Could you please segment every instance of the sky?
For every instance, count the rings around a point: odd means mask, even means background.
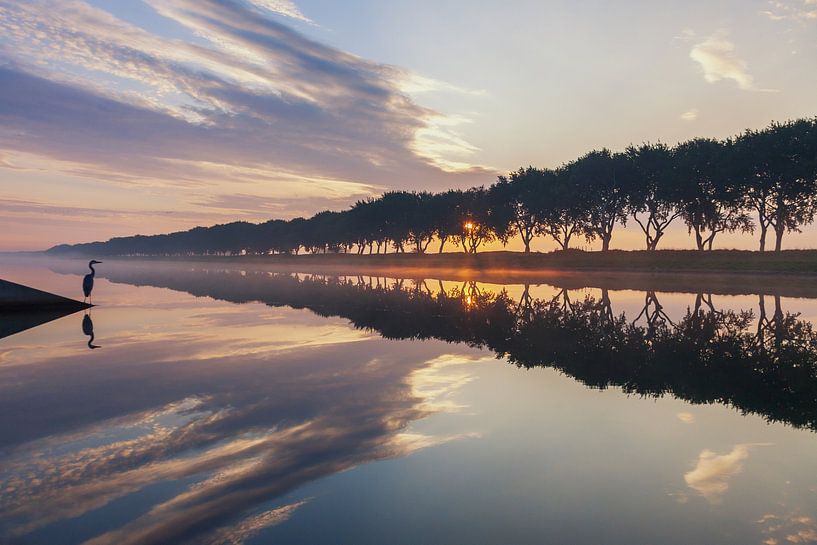
[[[407,1],[347,0],[0,0],[0,250],[30,250],[133,234],[152,234],[238,220],[260,221],[309,215],[323,209],[342,209],[357,200],[390,189],[441,189],[491,184],[498,174],[524,166],[556,167],[594,148],[620,149],[643,141],[674,143],[696,136],[726,137],[771,121],[817,115],[817,0],[635,1]],[[678,225],[666,239],[669,246],[690,246],[684,228]],[[639,246],[638,234],[630,227],[613,242],[619,247]],[[817,230],[788,239],[787,246],[815,246]],[[756,247],[754,236],[723,237],[729,247]]]

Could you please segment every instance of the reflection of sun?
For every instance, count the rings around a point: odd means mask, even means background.
[[[470,310],[475,307],[478,303],[479,294],[479,290],[475,284],[471,283],[463,286],[461,294],[464,307],[465,305],[466,310]]]

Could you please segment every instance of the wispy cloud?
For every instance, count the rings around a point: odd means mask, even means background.
[[[312,22],[312,20],[305,16],[295,4],[295,3],[290,0],[250,0],[251,3],[259,7],[281,15],[306,22]]]
[[[748,63],[737,55],[735,45],[725,37],[722,33],[718,33],[694,45],[690,52],[690,58],[699,64],[703,71],[704,79],[711,84],[725,80],[731,80],[744,90],[753,90],[755,86],[754,79],[748,70]]]
[[[817,21],[817,0],[769,0],[769,9],[761,11],[762,14],[775,21],[789,20],[804,21]]]
[[[370,61],[305,37],[270,14],[310,21],[290,0],[191,0],[145,1],[158,14],[189,34],[185,39],[156,34],[79,0],[35,0],[27,2],[0,0],[0,105],[0,154],[21,153],[44,157],[102,180],[205,188],[208,193],[225,180],[242,181],[255,189],[240,192],[260,199],[279,198],[291,190],[281,179],[311,179],[324,195],[345,195],[346,201],[359,197],[364,186],[369,194],[385,186],[400,188],[416,185],[419,179],[430,188],[472,183],[488,170],[476,167],[460,151],[473,149],[452,130],[448,140],[424,141],[421,152],[416,143],[425,130],[438,130],[446,115],[421,106],[411,95],[427,91],[470,92],[429,78],[411,77],[406,69]]]
[[[698,109],[695,108],[688,110],[681,114],[680,117],[681,120],[689,122],[694,121],[698,119],[699,113]]]

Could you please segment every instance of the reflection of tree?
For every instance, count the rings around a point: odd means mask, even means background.
[[[611,322],[614,318],[611,301],[609,295],[609,290],[606,288],[602,288],[601,292],[601,296],[599,300],[599,311],[601,315],[604,319]]]
[[[569,292],[567,289],[563,288],[551,299],[551,304],[557,305],[563,312],[569,312],[572,308],[572,303],[570,299]]]
[[[673,324],[673,322],[665,312],[663,307],[657,297],[655,291],[648,291],[645,295],[645,302],[642,310],[632,322],[634,324],[638,322],[643,316],[651,332],[660,326],[666,323]]]
[[[774,309],[770,317],[766,309],[765,295],[761,294],[758,301],[759,315],[757,323],[757,332],[756,337],[759,347],[779,349],[782,345],[786,331],[791,329],[790,319],[791,315],[783,313],[781,305],[781,298],[777,295],[773,296],[774,302]]]
[[[716,310],[710,295],[698,294],[693,308],[673,323],[653,291],[645,294],[645,306],[634,321],[613,313],[609,294],[572,301],[566,289],[552,299],[534,299],[526,287],[519,302],[510,298],[506,292],[492,293],[468,282],[447,292],[440,282],[437,292],[385,282],[345,284],[315,275],[301,280],[289,275],[206,273],[181,270],[175,273],[129,270],[112,279],[153,284],[237,302],[259,300],[271,305],[307,308],[322,316],[340,316],[348,319],[357,327],[376,331],[388,339],[438,339],[486,348],[519,367],[551,366],[593,388],[621,387],[625,392],[649,396],[671,395],[695,403],[721,403],[767,418],[817,430],[817,336],[809,323],[783,311],[777,297],[773,313],[769,314],[762,297],[755,331],[753,313]]]
[[[697,293],[695,299],[694,312],[699,312],[704,304],[710,312],[717,313],[718,311],[714,305],[712,298],[712,294]]]
[[[520,300],[516,308],[516,315],[521,322],[526,323],[531,320],[532,308],[534,300],[530,293],[530,284],[525,284]]]

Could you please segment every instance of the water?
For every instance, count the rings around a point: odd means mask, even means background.
[[[668,279],[622,275],[563,275],[528,285],[385,277],[295,274],[226,263],[108,263],[99,266],[93,312],[74,314],[0,340],[0,532],[9,543],[484,544],[769,544],[817,543],[817,341],[810,327],[817,314],[817,294],[808,282],[693,277]],[[70,296],[78,294],[84,264],[70,260],[0,263],[0,276]],[[91,320],[94,350],[82,322]]]

